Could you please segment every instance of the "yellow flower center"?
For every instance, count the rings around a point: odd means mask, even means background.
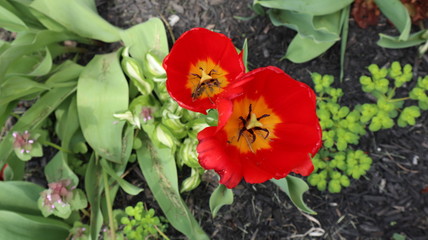
[[[267,149],[271,148],[270,143],[276,138],[275,129],[276,124],[281,123],[281,120],[267,104],[263,97],[259,97],[261,98],[254,100],[246,98],[235,102],[234,101],[233,112],[224,128],[227,135],[228,143],[238,148],[241,153],[256,152],[263,149]]]
[[[207,58],[207,60],[201,60],[196,63],[191,65],[189,70],[189,74],[188,81],[186,87],[191,90],[193,100],[209,98],[210,99],[216,95],[222,92],[225,87],[230,83],[226,76],[228,73],[222,68],[214,62],[211,58]]]

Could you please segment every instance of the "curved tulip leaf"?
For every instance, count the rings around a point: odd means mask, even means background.
[[[162,59],[169,53],[168,47],[168,43],[165,28],[161,20],[157,18],[153,18],[145,22],[134,26],[128,29],[121,31],[120,34],[121,39],[126,47],[129,47],[129,51],[132,57],[136,59],[140,63],[143,68],[144,72],[149,72],[146,62],[147,62],[146,57],[147,53],[152,53],[160,59]]]
[[[317,18],[312,15],[306,13],[302,13],[286,10],[277,10],[273,9],[268,11],[268,14],[271,20],[273,25],[278,26],[285,26],[294,30],[298,32],[299,35],[306,38],[311,38],[319,42],[332,41],[336,41],[340,39],[337,33],[330,31],[320,23],[321,18]],[[316,23],[315,20],[319,20]],[[320,27],[316,27],[317,24]]]
[[[70,1],[42,0],[35,0],[29,5],[33,8],[49,17],[64,26],[70,31],[75,33],[81,36],[106,42],[115,42],[120,40],[119,33],[120,29],[112,25],[101,17],[93,8],[93,4],[86,3],[87,1],[78,0]]]
[[[335,44],[336,41],[324,42],[317,42],[312,39],[308,38],[304,38],[298,34],[292,41],[288,47],[286,54],[283,58],[287,59],[295,63],[301,63],[309,61],[315,58],[320,55],[326,51]]]
[[[299,1],[293,0],[255,0],[253,4],[259,4],[265,7],[272,8],[287,10],[293,11],[301,13],[306,13],[317,16],[329,14],[336,12],[351,4],[354,0],[339,0],[341,1],[333,0],[297,0]]]
[[[289,59],[291,61],[296,63],[300,63],[308,61],[320,55],[332,46],[339,38],[335,40],[319,42],[311,38],[307,38],[301,35],[302,34],[297,34],[288,47],[286,54],[283,58]],[[341,29],[341,20],[342,10],[331,14],[323,16],[317,16],[314,20],[315,27],[320,28],[325,28],[330,32],[335,33],[338,37]]]
[[[121,69],[117,53],[102,55],[97,55],[90,61],[79,77],[77,91],[77,106],[81,128],[87,142],[100,156],[114,162],[122,163],[122,133],[125,122],[119,122],[112,116],[116,113],[123,112],[128,108],[128,86],[127,81]]]
[[[311,209],[307,206],[303,200],[303,195],[309,188],[305,181],[299,178],[292,176],[288,175],[286,178],[280,179],[278,180],[274,179],[270,180],[279,187],[283,191],[287,194],[295,206],[299,208],[301,210],[307,213],[312,214],[316,214],[316,212]]]
[[[17,16],[13,13],[11,12],[7,9],[0,5],[0,27],[12,32],[18,32],[23,31],[28,29],[28,28],[24,22]]]
[[[418,32],[410,35],[408,39],[404,41],[400,40],[399,37],[395,37],[382,34],[379,34],[380,38],[377,44],[382,47],[387,48],[397,48],[395,49],[401,48],[405,48],[410,47],[417,46],[427,41],[428,41],[428,30],[422,30]]]
[[[178,189],[176,164],[174,157],[169,148],[158,148],[154,146],[148,138],[146,134],[139,134],[143,142],[143,147],[137,150],[137,156],[139,165],[150,189],[158,203],[171,225],[184,234],[190,239],[199,239],[203,240],[209,238],[200,226],[180,196]]]
[[[229,205],[233,203],[234,197],[233,192],[232,190],[225,187],[224,185],[220,184],[214,191],[211,195],[209,202],[210,209],[212,214],[213,218],[215,218],[219,210],[225,205]]]
[[[375,2],[381,11],[396,27],[401,33],[398,39],[402,41],[407,40],[409,36],[411,28],[411,21],[408,10],[406,8],[399,0],[375,0]]]

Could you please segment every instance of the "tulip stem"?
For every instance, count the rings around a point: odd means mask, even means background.
[[[115,230],[114,223],[113,213],[112,209],[112,205],[110,197],[110,187],[108,183],[107,173],[103,170],[102,173],[105,191],[105,193],[107,208],[109,220],[110,230],[110,234],[111,240],[116,240]]]

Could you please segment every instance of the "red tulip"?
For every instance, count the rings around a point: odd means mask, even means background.
[[[169,93],[172,98],[177,101],[180,106],[189,110],[206,114],[207,109],[215,108],[215,103],[217,98],[234,79],[245,71],[242,58],[237,52],[231,40],[224,35],[202,28],[194,28],[183,34],[175,43],[170,52],[163,61],[163,66],[167,74],[166,86]]]
[[[206,169],[214,169],[221,177],[220,183],[229,188],[235,187],[243,177],[247,183],[261,183],[273,178],[278,179],[283,178],[292,172],[307,176],[314,170],[311,159],[317,152],[321,145],[321,135],[322,131],[316,113],[316,96],[310,87],[293,79],[281,70],[275,67],[267,67],[254,70],[244,75],[229,85],[227,89],[217,101],[219,116],[218,126],[206,128],[198,134],[199,144],[197,148],[199,155],[199,163]]]

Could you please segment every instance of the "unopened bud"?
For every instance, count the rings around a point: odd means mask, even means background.
[[[198,143],[197,139],[188,138],[186,139],[185,139],[178,152],[178,160],[179,160],[178,164],[181,166],[185,165],[192,168],[199,168],[201,167],[198,161],[198,156],[196,151],[196,147]]]
[[[181,189],[180,192],[185,192],[190,191],[196,188],[200,184],[201,180],[201,176],[198,170],[193,168],[191,170],[191,176],[185,179],[182,183]]]
[[[152,76],[158,78],[165,78],[166,72],[164,68],[162,66],[162,61],[161,61],[155,56],[150,53],[146,53],[147,68]]]
[[[122,62],[122,67],[127,76],[130,78],[133,83],[137,88],[143,95],[147,95],[151,93],[154,87],[154,84],[152,80],[148,79],[145,78],[143,72],[142,68],[138,62],[134,59],[130,57],[123,57]]]
[[[123,120],[128,122],[133,126],[139,129],[141,125],[139,117],[134,115],[131,111],[127,110],[126,112],[117,114],[113,114],[114,117],[120,120]]]
[[[165,146],[169,148],[172,148],[175,144],[175,140],[173,135],[169,129],[161,123],[157,125],[155,129],[155,136],[158,141]]]

